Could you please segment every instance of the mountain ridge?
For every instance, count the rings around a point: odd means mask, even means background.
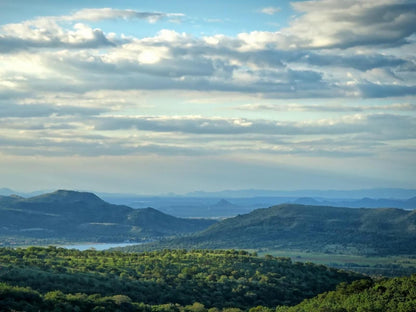
[[[193,231],[200,231],[216,221],[201,219],[183,219],[168,215],[152,208],[136,209],[123,205],[116,205],[108,203],[92,193],[63,190],[59,190],[54,192],[27,198],[12,196],[0,196],[0,237],[7,237],[19,240],[32,238],[40,240],[53,239],[76,241],[121,242],[127,240],[138,241],[158,238],[163,236],[189,233]]]
[[[394,208],[349,208],[292,204],[283,204],[267,208],[257,209],[247,214],[241,215],[221,221],[200,232],[187,237],[164,241],[158,244],[145,245],[138,248],[203,248],[226,249],[230,248],[241,249],[291,249],[331,253],[378,254],[414,254],[416,249],[416,211],[410,211]]]

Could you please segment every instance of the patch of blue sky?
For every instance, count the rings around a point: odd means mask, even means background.
[[[42,16],[65,16],[70,15],[82,9],[93,8],[108,8],[149,12],[172,13],[183,14],[182,17],[169,17],[150,24],[147,20],[115,20],[85,21],[86,24],[99,28],[108,33],[122,34],[141,38],[154,35],[162,29],[168,29],[189,34],[195,36],[207,36],[221,34],[228,36],[235,36],[241,32],[262,31],[276,31],[281,28],[287,27],[291,17],[294,13],[289,1],[273,1],[269,0],[251,1],[230,0],[226,1],[209,1],[205,0],[193,1],[180,0],[176,1],[167,0],[149,1],[110,1],[106,0],[98,2],[90,0],[84,1],[60,1],[58,6],[56,1],[51,0],[39,1],[11,1],[0,4],[0,18],[3,24],[20,22],[24,20],[30,20]],[[263,13],[264,8],[271,10],[269,14]]]

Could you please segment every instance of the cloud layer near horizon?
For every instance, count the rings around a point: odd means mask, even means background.
[[[192,18],[183,13],[172,13],[113,8],[84,8],[67,15],[46,16],[0,26],[0,151],[3,156],[11,155],[49,157],[80,157],[158,155],[162,157],[223,155],[258,156],[280,155],[321,159],[359,159],[366,163],[373,158],[376,171],[400,154],[404,169],[415,168],[416,116],[415,112],[416,78],[416,3],[409,1],[349,1],[321,0],[292,3],[297,14],[287,26],[275,31],[250,30],[231,36],[220,33],[198,36],[175,30],[174,23],[187,23]],[[155,24],[164,21],[173,27],[140,37],[105,31],[94,23],[115,20],[128,23]],[[254,11],[275,17],[281,13],[281,8],[260,7]]]

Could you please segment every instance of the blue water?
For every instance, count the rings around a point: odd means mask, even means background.
[[[58,246],[68,249],[76,249],[81,251],[90,249],[101,250],[99,251],[117,247],[123,247],[141,244],[139,243],[97,243],[93,244],[80,244],[68,245]]]

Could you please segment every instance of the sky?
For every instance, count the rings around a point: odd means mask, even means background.
[[[210,191],[241,189],[294,190],[305,189],[353,189],[383,187],[416,188],[416,1],[384,0],[319,0],[313,1],[223,0],[81,1],[30,0],[0,1],[0,186],[22,191],[66,189],[143,194],[185,193],[199,190]]]

